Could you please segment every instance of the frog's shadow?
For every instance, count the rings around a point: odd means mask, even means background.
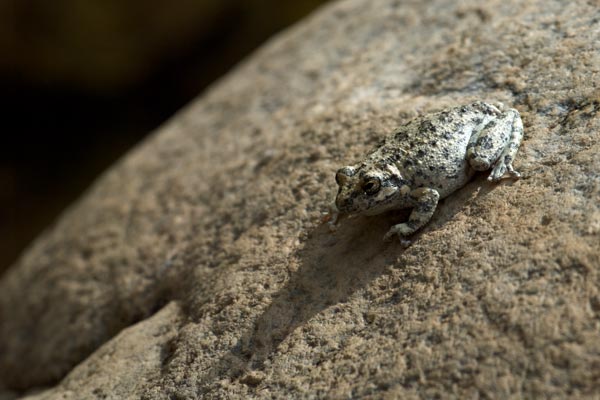
[[[420,231],[412,237],[413,241],[417,239],[422,234],[429,231],[438,229],[453,219],[456,215],[464,210],[474,201],[483,199],[500,185],[513,185],[516,181],[512,179],[507,179],[497,183],[494,183],[487,180],[487,174],[478,174],[470,181],[464,187],[453,193],[447,198],[441,200],[438,205],[438,209],[430,222]]]
[[[393,264],[404,250],[399,241],[388,243],[383,241],[383,237],[389,227],[389,215],[372,217],[343,218],[338,225],[338,229],[332,233],[325,222],[312,231],[293,260],[297,260],[297,270],[291,265],[289,279],[278,292],[273,295],[271,304],[265,309],[248,331],[244,332],[236,344],[212,369],[212,374],[225,374],[233,379],[253,370],[262,370],[266,361],[277,351],[279,346],[298,328],[303,327],[312,318],[327,308],[345,303],[357,291],[367,287],[370,282],[380,276]]]
[[[356,291],[366,288],[370,282],[384,274],[390,266],[396,264],[400,256],[405,250],[398,240],[391,243],[382,241],[384,235],[392,224],[406,220],[410,210],[403,210],[372,217],[345,218],[341,220],[335,233],[329,231],[327,224],[321,224],[308,237],[303,248],[297,253],[297,258],[300,262],[297,269],[291,273],[289,280],[272,298],[272,302],[257,319],[252,328],[245,332],[234,346],[213,369],[213,374],[225,373],[234,379],[254,370],[262,370],[266,361],[277,351],[279,346],[298,328],[302,327],[311,319],[329,307],[345,303]],[[425,232],[445,224],[464,207],[458,200],[439,205],[446,208],[443,213],[436,213],[432,226],[425,227]],[[461,198],[467,199],[484,195],[493,190],[493,185],[485,184],[482,179],[477,179],[459,191]],[[422,232],[410,238],[413,242],[417,241]]]

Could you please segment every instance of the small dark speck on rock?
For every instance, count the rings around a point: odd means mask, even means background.
[[[240,380],[241,383],[251,386],[256,386],[259,384],[264,380],[266,376],[265,376],[264,372],[258,371],[251,371],[242,377]]]

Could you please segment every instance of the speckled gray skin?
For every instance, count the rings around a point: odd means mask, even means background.
[[[523,135],[523,125],[518,111],[499,104],[494,105],[482,102],[476,102],[471,104],[421,116],[406,123],[386,138],[359,163],[339,169],[336,175],[339,190],[335,201],[332,225],[336,223],[338,214],[355,214],[376,215],[392,209],[413,208],[408,221],[393,226],[383,238],[387,240],[397,234],[400,238],[413,234],[430,220],[440,199],[449,195],[466,184],[476,171],[492,170],[487,180],[498,181],[504,178],[519,178],[520,174],[512,168],[512,163],[517,152]]]

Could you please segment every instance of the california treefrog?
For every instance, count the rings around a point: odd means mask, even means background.
[[[332,227],[336,222],[339,214],[355,214],[374,215],[395,209],[412,208],[408,221],[392,226],[383,239],[387,240],[396,235],[402,239],[423,227],[431,218],[439,201],[465,185],[477,171],[492,170],[487,180],[498,181],[506,177],[519,178],[520,174],[513,169],[512,162],[518,150],[523,134],[523,126],[518,110],[506,108],[500,103],[494,105],[483,102],[475,102],[471,104],[424,115],[407,122],[380,142],[361,162],[338,169],[336,179],[339,189],[333,208]]]

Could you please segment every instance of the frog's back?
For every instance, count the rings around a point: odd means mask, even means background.
[[[436,189],[441,197],[445,197],[464,185],[474,174],[466,159],[467,147],[474,128],[486,123],[488,118],[485,113],[477,112],[470,112],[470,106],[465,106],[429,114],[421,118],[413,119],[399,128],[392,134],[375,150],[370,155],[374,161],[393,162],[411,187],[428,187]]]
[[[413,148],[423,149],[430,148],[445,148],[456,151],[464,146],[465,150],[474,128],[486,124],[489,120],[489,116],[483,113],[472,109],[472,106],[464,106],[429,114],[412,120],[403,125],[387,138],[391,143],[395,143],[407,151]]]

